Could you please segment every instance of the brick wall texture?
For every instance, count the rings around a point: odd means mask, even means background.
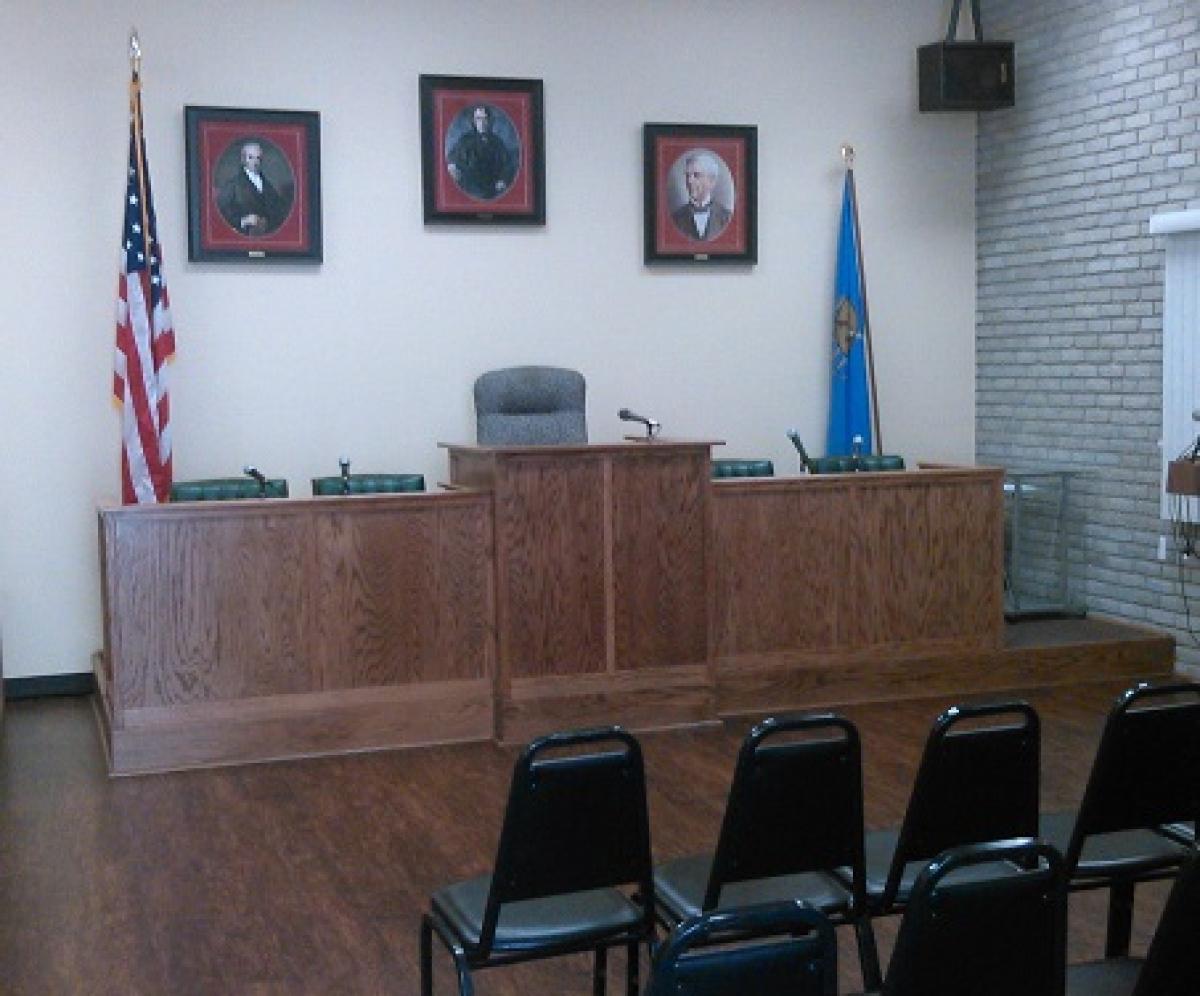
[[[1159,537],[1170,532],[1159,516],[1164,238],[1149,235],[1149,218],[1156,213],[1200,207],[1200,59],[1200,0],[986,0],[981,11],[986,38],[1016,42],[1016,107],[978,115],[977,164],[977,459],[1010,467],[1048,465],[1080,471],[1073,485],[1080,536],[1071,553],[1073,584],[1093,612],[1171,630],[1178,640],[1181,669],[1200,675],[1200,615],[1200,568],[1159,560]]]

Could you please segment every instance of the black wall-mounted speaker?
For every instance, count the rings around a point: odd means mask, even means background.
[[[981,111],[1012,107],[1015,102],[1014,44],[1010,42],[954,42],[944,41],[919,47],[918,51],[919,73],[919,108],[921,112],[944,111]]]

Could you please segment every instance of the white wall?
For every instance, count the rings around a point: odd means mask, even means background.
[[[726,438],[728,455],[771,456],[784,471],[796,466],[783,430],[794,425],[819,453],[824,436],[834,239],[841,184],[839,143],[854,142],[886,448],[909,457],[969,461],[973,454],[974,117],[917,115],[915,47],[942,34],[947,0],[487,0],[298,2],[9,0],[0,11],[7,155],[0,158],[0,284],[4,305],[0,483],[0,609],[8,677],[84,671],[101,640],[95,502],[118,493],[119,421],[108,400],[118,240],[126,149],[127,29],[136,23],[144,48],[146,134],[178,336],[173,400],[177,479],[234,474],[247,460],[289,480],[298,495],[344,451],[358,470],[409,470],[444,479],[445,461],[435,442],[473,440],[471,382],[485,368],[533,361],[577,367],[588,376],[591,437],[602,442],[622,434],[614,413],[623,403],[656,414],[670,436]],[[182,106],[187,103],[321,111],[325,262],[321,267],[187,264]],[[545,81],[548,225],[535,229],[424,228],[421,218],[417,77],[420,72],[539,77]],[[641,124],[647,121],[753,124],[759,127],[759,264],[747,270],[648,269],[641,263]]]

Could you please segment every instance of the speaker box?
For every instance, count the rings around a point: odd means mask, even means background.
[[[921,112],[942,111],[980,111],[1012,107],[1015,101],[1014,45],[1010,42],[952,42],[945,41],[922,46],[918,50],[919,72],[919,108]]]

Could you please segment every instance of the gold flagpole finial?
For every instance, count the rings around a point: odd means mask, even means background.
[[[132,74],[137,78],[140,74],[142,52],[136,28],[131,28],[129,38],[129,55]]]
[[[855,153],[853,146],[848,143],[843,143],[840,147],[840,154],[847,169],[853,169],[854,165]]]

